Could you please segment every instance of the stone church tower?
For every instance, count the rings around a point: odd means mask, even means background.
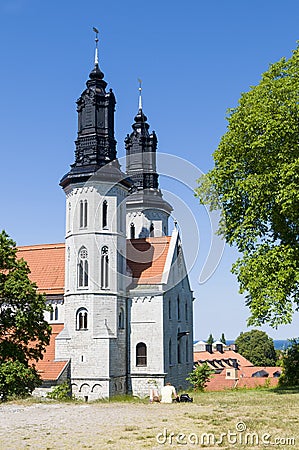
[[[75,161],[70,170],[62,179],[60,183],[66,195],[66,236],[65,245],[66,251],[65,274],[65,328],[56,339],[56,359],[70,359],[72,391],[77,396],[89,399],[108,397],[114,394],[126,392],[127,363],[126,358],[126,294],[123,274],[125,274],[126,243],[125,224],[126,220],[125,201],[130,185],[125,176],[120,170],[116,155],[116,142],[114,136],[114,122],[115,98],[111,89],[107,93],[103,74],[99,67],[96,51],[95,65],[86,84],[86,88],[77,101],[78,121],[78,136],[76,142]]]

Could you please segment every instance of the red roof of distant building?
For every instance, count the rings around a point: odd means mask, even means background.
[[[239,366],[253,366],[253,364],[239,353],[232,350],[226,350],[222,352],[224,353],[218,351],[214,351],[211,353],[206,351],[194,352],[194,362],[200,361],[211,360],[237,359]]]
[[[230,350],[224,350],[223,352],[213,351],[212,353],[205,351],[194,352],[194,362],[202,363],[207,362],[209,366],[218,372],[213,374],[206,387],[207,391],[217,391],[241,387],[253,388],[266,385],[273,386],[277,386],[278,380],[276,373],[282,372],[280,367],[265,367],[255,366],[248,360],[237,352]],[[235,371],[236,378],[227,377],[227,371],[231,372],[230,368]],[[238,364],[238,368],[229,367],[229,365],[234,359]],[[265,371],[265,376],[253,376],[254,374],[258,374],[259,371],[262,375]]]

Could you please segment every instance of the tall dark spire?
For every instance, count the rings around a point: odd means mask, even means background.
[[[89,176],[100,168],[116,159],[116,141],[114,137],[114,115],[116,100],[111,88],[108,93],[106,90],[107,83],[104,79],[104,74],[99,67],[98,58],[98,30],[94,28],[96,35],[94,69],[90,72],[88,81],[86,83],[87,88],[83,92],[77,101],[78,123],[78,134],[76,142],[75,161],[72,165],[69,173],[63,177],[60,184],[64,187],[79,178],[82,179]]]
[[[156,158],[157,138],[155,132],[149,133],[149,125],[147,122],[147,118],[143,112],[142,105],[142,93],[141,80],[139,80],[139,106],[137,114],[134,119],[135,122],[132,124],[133,131],[130,135],[128,134],[125,140],[127,173],[138,190],[153,188],[154,189],[158,189],[158,175],[156,171]]]

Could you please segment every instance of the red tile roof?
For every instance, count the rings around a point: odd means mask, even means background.
[[[127,243],[127,263],[132,273],[132,276],[134,280],[134,284],[145,285],[157,284],[161,283],[165,267],[166,259],[168,254],[171,237],[169,236],[160,237],[128,240]]]
[[[281,373],[281,367],[267,367],[253,366],[251,367],[241,367],[240,370],[240,376],[247,377],[252,377],[253,375],[254,374],[260,371],[264,371],[267,372],[269,377],[273,377],[274,375],[274,373],[279,372]]]
[[[50,326],[52,327],[52,332],[49,345],[46,348],[43,359],[38,361],[35,365],[38,372],[43,380],[57,380],[59,376],[66,366],[69,361],[55,361],[55,339],[57,335],[61,332],[65,325],[62,324],[54,324]]]
[[[29,275],[30,279],[37,284],[39,292],[47,294],[64,294],[64,288],[65,258],[65,245],[61,243],[62,244],[49,244],[29,246],[18,247],[17,258],[23,258],[28,264],[31,272]]]
[[[199,361],[208,360],[212,360],[237,359],[239,365],[242,366],[253,366],[253,364],[239,353],[232,350],[227,350],[222,353],[217,351],[213,351],[212,353],[206,351],[194,352],[194,362]]]

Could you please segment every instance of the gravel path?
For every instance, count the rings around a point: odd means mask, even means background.
[[[174,404],[170,405],[154,404],[117,403],[97,404],[76,404],[38,403],[29,405],[9,404],[0,404],[0,450],[10,450],[33,449],[40,450],[89,449],[112,449],[177,448],[157,444],[156,436],[166,427],[170,430],[177,430],[180,425],[184,426],[189,416],[194,418],[194,413],[199,413],[199,405],[191,404]],[[200,413],[205,412],[200,407]]]

